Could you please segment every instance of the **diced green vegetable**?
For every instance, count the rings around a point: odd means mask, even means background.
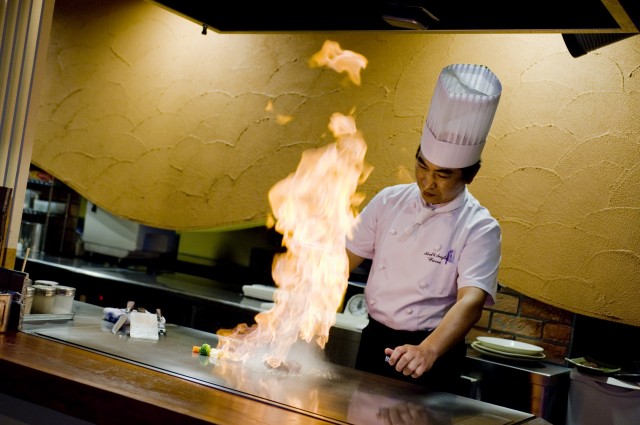
[[[210,356],[211,352],[211,347],[210,345],[205,343],[200,347],[199,354],[201,355]]]

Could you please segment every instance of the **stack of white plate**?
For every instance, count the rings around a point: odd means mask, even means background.
[[[273,286],[262,285],[258,284],[254,284],[252,285],[243,285],[242,289],[245,296],[247,296],[261,300],[268,301],[274,301],[274,295],[277,288]]]
[[[507,339],[492,337],[479,336],[471,345],[473,349],[483,354],[494,357],[513,360],[528,361],[537,361],[545,358],[544,349],[535,345]]]

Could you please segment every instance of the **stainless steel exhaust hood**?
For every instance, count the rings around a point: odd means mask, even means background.
[[[398,0],[394,1],[370,0],[323,0],[315,2],[286,2],[272,1],[256,2],[201,0],[148,0],[201,25],[204,33],[208,29],[222,33],[267,33],[325,31],[404,31],[461,33],[465,32],[518,33],[557,33],[570,34],[585,33],[590,34],[597,33],[636,34],[640,25],[640,2],[636,0],[534,0],[526,2],[499,0]]]

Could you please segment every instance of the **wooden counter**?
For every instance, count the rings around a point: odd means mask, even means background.
[[[105,356],[21,332],[12,331],[0,335],[0,391],[11,396],[32,402],[96,424],[112,425],[121,423],[134,424],[202,424],[206,423],[256,425],[271,424],[326,424],[331,422],[233,394]]]

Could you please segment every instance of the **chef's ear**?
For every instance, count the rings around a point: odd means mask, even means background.
[[[474,179],[481,167],[481,160],[477,160],[479,161],[470,166],[461,169],[462,173],[463,180],[464,180],[466,184],[470,184]]]

